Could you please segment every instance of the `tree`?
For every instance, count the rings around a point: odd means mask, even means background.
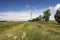
[[[56,14],[54,16],[55,20],[60,24],[60,7],[56,12]]]
[[[46,19],[44,20],[48,22],[51,14],[50,13],[50,9],[46,9],[48,10],[44,11],[44,15],[43,19]]]
[[[39,18],[37,17],[33,19],[31,20],[33,21],[39,21]]]

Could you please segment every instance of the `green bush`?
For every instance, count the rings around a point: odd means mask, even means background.
[[[50,10],[51,9],[48,9],[44,11],[44,15],[43,20],[44,18],[46,22],[48,22],[51,15]]]
[[[54,16],[56,21],[60,24],[60,11],[59,8]]]

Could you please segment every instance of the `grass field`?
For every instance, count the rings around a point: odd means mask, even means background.
[[[51,21],[47,23],[41,22],[43,23],[37,22],[0,22],[0,40],[60,40],[60,25],[59,25],[55,22]]]

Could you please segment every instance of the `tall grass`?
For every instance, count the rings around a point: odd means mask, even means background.
[[[58,25],[57,24],[57,23],[52,21],[51,23],[51,21],[47,23],[42,22],[44,23],[34,22],[10,22],[0,23],[0,40],[60,40],[60,26]],[[5,32],[5,33],[1,35],[1,32],[7,31],[6,30],[10,32]],[[8,27],[6,26],[9,25]],[[9,34],[8,36],[6,35]],[[9,36],[10,34],[10,38]],[[3,30],[5,31],[2,31]]]

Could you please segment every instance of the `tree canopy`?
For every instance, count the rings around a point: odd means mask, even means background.
[[[46,9],[48,10],[44,11],[44,14],[43,19],[46,19],[44,20],[48,22],[51,14],[50,13],[50,9]]]
[[[59,8],[56,12],[56,14],[54,16],[56,21],[60,24],[60,10]]]

